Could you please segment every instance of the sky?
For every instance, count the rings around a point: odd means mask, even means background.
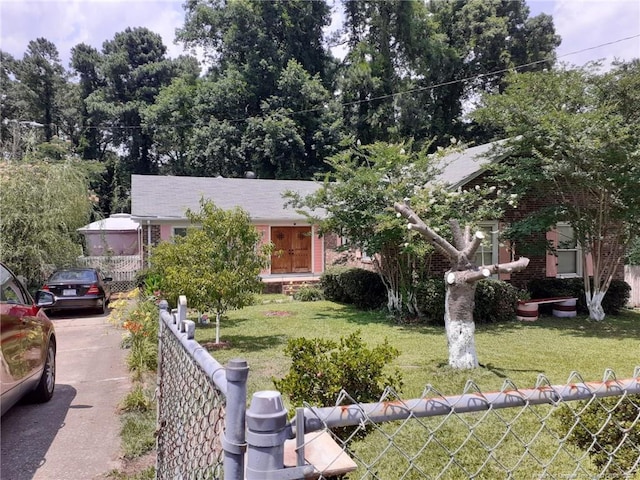
[[[87,43],[100,50],[104,41],[113,39],[114,35],[128,27],[146,27],[162,36],[170,56],[174,57],[184,52],[181,46],[174,43],[176,29],[182,26],[184,21],[183,0],[0,0],[0,48],[18,58],[22,57],[29,41],[43,36],[58,47],[63,66],[68,67],[71,48],[80,43]],[[562,35],[563,41],[557,52],[560,61],[579,66],[591,60],[604,59],[607,63],[616,58],[627,60],[640,57],[640,0],[527,0],[532,16],[543,12],[553,16],[557,34]]]

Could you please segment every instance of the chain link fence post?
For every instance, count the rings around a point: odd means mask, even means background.
[[[300,467],[284,468],[284,441],[293,437],[291,426],[287,421],[287,412],[284,407],[280,393],[276,391],[261,391],[254,394],[247,415],[247,459],[246,480],[302,479],[314,472],[314,467],[309,465]]]
[[[244,457],[246,448],[245,435],[246,402],[247,392],[247,381],[249,368],[247,362],[241,359],[233,359],[228,362],[226,369],[227,387],[227,396],[225,422],[225,429],[222,440],[222,445],[224,452],[224,480],[244,480]]]

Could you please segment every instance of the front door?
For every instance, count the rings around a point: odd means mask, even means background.
[[[311,272],[311,227],[272,227],[271,234],[271,238],[274,248],[271,258],[271,274],[294,273],[304,273]]]

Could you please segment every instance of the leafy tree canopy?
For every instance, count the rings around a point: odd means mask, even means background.
[[[77,256],[82,253],[80,238],[76,230],[87,223],[93,208],[93,203],[88,190],[88,182],[83,168],[75,162],[64,161],[58,163],[39,162],[0,162],[0,250],[3,260],[11,269],[27,278],[32,285],[42,281],[42,275],[53,268],[73,265]]]
[[[586,265],[584,269],[587,301],[593,319],[603,319],[600,302],[628,246],[640,228],[640,160],[639,109],[640,61],[621,64],[608,73],[599,73],[594,66],[572,70],[561,69],[547,72],[511,74],[504,94],[488,96],[483,99],[484,107],[475,114],[478,121],[499,127],[511,140],[504,145],[516,160],[503,163],[502,178],[513,185],[519,185],[533,194],[552,195],[557,199],[558,207],[551,221],[566,221],[570,223],[586,257],[590,253],[593,259],[593,292],[590,291]]]

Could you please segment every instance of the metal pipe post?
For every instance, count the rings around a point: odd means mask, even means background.
[[[247,362],[241,359],[233,359],[228,362],[226,369],[227,388],[226,399],[226,408],[225,429],[222,441],[222,445],[224,452],[224,480],[244,480],[244,456],[246,448],[245,429],[247,386],[247,381],[249,368]]]

